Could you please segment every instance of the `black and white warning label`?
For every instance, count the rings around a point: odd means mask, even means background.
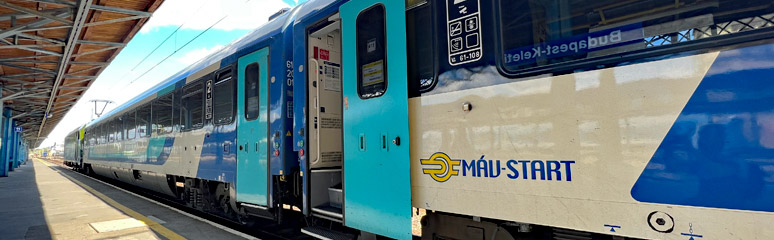
[[[324,86],[325,90],[340,92],[341,90],[341,69],[339,64],[326,61],[324,61],[323,72],[323,76],[325,80]]]
[[[447,0],[447,31],[449,62],[452,66],[476,61],[482,58],[481,30],[480,25],[481,21],[480,14],[480,0]]]

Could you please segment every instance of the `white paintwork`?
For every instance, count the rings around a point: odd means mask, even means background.
[[[689,239],[681,234],[692,231],[708,239],[770,239],[774,234],[774,228],[767,227],[774,219],[771,213],[644,203],[633,200],[630,191],[635,182],[716,57],[716,52],[698,55],[566,75],[544,77],[410,99],[412,198],[415,207],[467,215],[651,239]],[[544,181],[507,178],[504,170],[498,178],[462,176],[462,166],[455,167],[461,172],[445,182],[438,182],[422,172],[421,159],[427,159],[435,152],[444,152],[453,159],[478,160],[483,154],[487,160],[575,160],[572,171],[572,181]],[[649,227],[646,216],[653,211],[663,211],[674,217],[675,227],[671,233],[659,233]],[[500,81],[494,77],[472,75],[466,84],[480,84],[484,81]],[[471,112],[463,112],[462,105],[466,102],[473,104]],[[613,233],[605,224],[622,226]]]

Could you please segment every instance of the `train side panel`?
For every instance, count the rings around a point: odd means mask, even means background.
[[[412,206],[429,210],[434,226],[424,236],[460,237],[459,226],[451,224],[453,218],[488,231],[521,224],[569,229],[592,233],[650,239],[710,238],[715,239],[770,239],[774,231],[764,224],[773,221],[774,171],[771,137],[773,108],[762,103],[773,101],[774,45],[770,24],[754,19],[771,18],[771,5],[722,1],[717,9],[687,2],[697,11],[678,9],[686,20],[661,19],[661,15],[643,15],[616,25],[578,13],[569,5],[520,1],[479,2],[475,1],[432,1],[408,12],[409,17],[421,12],[434,22],[425,27],[419,21],[409,25],[409,41],[422,42],[422,32],[437,29],[435,42],[427,43],[435,49],[409,46],[409,81],[417,85],[410,99]],[[754,23],[716,35],[707,32],[719,26],[738,26],[736,21]],[[436,52],[435,65],[417,63],[430,51]],[[746,7],[736,16],[723,11]],[[454,13],[465,5],[468,16]],[[637,9],[635,5],[609,7]],[[448,213],[449,218],[438,218],[438,213]],[[518,22],[505,16],[522,17]],[[471,215],[487,221],[470,220]],[[431,72],[425,77],[414,72]],[[589,6],[573,6],[581,10]]]

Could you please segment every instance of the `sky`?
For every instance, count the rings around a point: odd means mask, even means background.
[[[83,96],[65,116],[39,147],[49,147],[55,144],[61,146],[67,133],[87,123],[96,117],[94,113],[94,103],[89,100],[109,100],[113,102],[107,105],[104,111],[106,113],[206,56],[217,51],[268,21],[269,16],[284,8],[291,8],[304,0],[166,0],[149,20],[112,62],[100,75]],[[101,110],[103,104],[99,104],[97,110]],[[217,25],[211,26],[225,16]],[[202,35],[192,41],[198,34]],[[152,50],[158,46],[157,51]]]

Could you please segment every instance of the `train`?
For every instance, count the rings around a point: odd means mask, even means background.
[[[67,164],[81,170],[158,192],[200,211],[243,222],[253,218],[304,222],[296,230],[319,239],[389,238],[464,239],[773,239],[774,230],[767,225],[774,221],[774,41],[774,4],[769,0],[597,0],[311,0],[273,15],[269,22],[73,132],[66,139]],[[412,231],[412,220],[419,218],[420,231]]]

